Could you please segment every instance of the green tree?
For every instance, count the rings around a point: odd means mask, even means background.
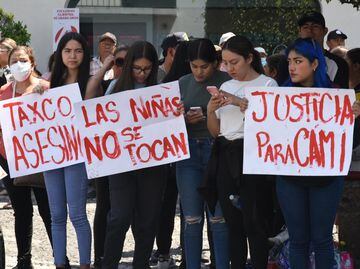
[[[220,0],[207,0],[205,14],[205,30],[206,34],[213,42],[217,43],[221,34],[230,31],[236,34],[247,36],[255,45],[264,47],[268,53],[276,52],[296,39],[298,35],[298,28],[297,21],[300,16],[305,13],[312,10],[320,11],[320,6],[319,1],[315,0]],[[327,2],[338,1],[342,4],[351,4],[355,8],[359,9],[360,4],[360,0],[324,0]]]
[[[305,1],[292,0],[208,0],[205,15],[205,19],[206,23],[205,30],[210,39],[216,42],[221,34],[225,32],[231,31],[237,34],[247,36],[255,45],[264,47],[270,54],[275,48],[279,48],[279,45],[286,45],[297,38],[298,32],[297,20],[303,14],[311,10],[316,10],[320,11],[320,7],[318,1],[312,0],[303,0]]]
[[[1,7],[0,10],[0,29],[1,35],[2,37],[6,37],[14,39],[19,45],[27,45],[29,44],[31,35],[27,32],[27,26],[22,23],[22,22],[14,20],[14,15],[10,13],[5,12]]]

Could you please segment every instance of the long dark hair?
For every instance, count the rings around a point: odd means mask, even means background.
[[[215,63],[217,60],[217,56],[216,51],[214,45],[211,40],[205,38],[202,38],[191,41],[188,47],[188,55],[189,61],[192,61],[200,59],[208,63]]]
[[[262,65],[261,62],[261,58],[259,52],[255,50],[253,45],[252,43],[247,37],[243,36],[236,35],[227,40],[223,46],[222,51],[227,50],[228,50],[233,53],[240,55],[247,59],[252,55],[253,57],[251,64],[252,68],[258,73],[260,74],[264,74],[264,70]]]
[[[309,38],[297,38],[295,42],[288,47],[286,51],[287,58],[291,51],[295,51],[296,53],[301,55],[306,58],[312,63],[317,59],[319,64],[314,72],[314,87],[327,88],[332,88],[331,82],[327,74],[326,67],[327,69],[326,61],[323,52],[323,50],[319,43],[313,39]],[[295,86],[293,82],[289,79],[283,86]]]
[[[89,47],[84,37],[78,33],[72,32],[67,32],[60,40],[57,49],[55,53],[55,60],[54,65],[52,71],[50,85],[51,88],[62,86],[65,84],[66,79],[68,75],[68,71],[66,66],[64,64],[62,57],[62,51],[66,45],[69,41],[74,40],[80,43],[82,47],[84,54],[83,60],[80,65],[79,68],[77,79],[80,89],[83,98],[84,97],[89,76],[90,68],[90,52]]]
[[[116,83],[114,89],[113,93],[133,89],[135,88],[135,84],[133,76],[133,62],[139,59],[144,58],[148,60],[152,63],[152,68],[150,73],[146,81],[146,86],[151,86],[157,84],[158,60],[158,56],[156,51],[153,45],[146,41],[137,41],[130,47],[126,55],[124,62],[122,74]]]
[[[177,45],[176,50],[174,57],[173,62],[170,69],[168,73],[164,78],[162,82],[164,83],[174,81],[187,74],[191,73],[191,70],[188,58],[187,57],[187,51],[189,42],[187,41],[182,41]]]
[[[267,57],[266,62],[267,60],[267,65],[269,69],[271,72],[275,70],[277,75],[273,78],[277,81],[278,85],[283,85],[285,81],[289,78],[289,74],[287,57],[283,54],[274,54],[272,55]]]
[[[360,64],[360,48],[356,48],[349,50],[346,55],[346,57],[350,60],[352,64]]]

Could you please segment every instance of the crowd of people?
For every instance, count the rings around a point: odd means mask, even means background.
[[[224,269],[244,269],[250,251],[252,269],[267,269],[269,250],[269,237],[275,236],[286,224],[290,242],[290,263],[292,269],[307,269],[309,264],[309,248],[314,249],[316,269],[333,269],[334,257],[332,230],[344,183],[344,177],[243,175],[244,131],[244,114],[249,104],[245,96],[245,89],[250,86],[285,87],[352,88],[360,95],[360,48],[346,50],[344,41],[348,38],[341,30],[328,32],[326,43],[330,50],[323,48],[327,30],[323,15],[317,11],[302,15],[298,21],[299,37],[280,54],[268,55],[263,48],[255,46],[247,37],[230,33],[223,34],[218,45],[206,38],[189,39],[185,32],[176,32],[166,37],[161,44],[162,56],[160,62],[154,45],[146,41],[138,41],[129,46],[119,45],[116,36],[108,32],[99,37],[98,56],[91,60],[89,47],[84,37],[77,33],[66,33],[61,39],[56,51],[50,58],[48,72],[42,76],[37,72],[32,48],[19,46],[9,37],[0,40],[0,99],[3,100],[32,93],[40,94],[47,89],[78,82],[83,100],[178,80],[182,103],[178,108],[184,117],[187,129],[190,158],[176,163],[131,171],[95,179],[96,195],[96,210],[93,229],[94,253],[93,268],[116,269],[121,259],[126,235],[131,225],[135,242],[133,269],[147,269],[154,262],[157,269],[166,269],[174,265],[170,254],[176,206],[179,199],[181,215],[182,261],[180,268],[201,269],[203,227],[206,218],[211,256],[211,268]],[[6,177],[3,181],[10,198],[15,218],[15,234],[18,251],[17,269],[32,269],[31,256],[32,219],[33,211],[31,192],[35,194],[37,205],[51,244],[56,268],[71,268],[66,252],[66,223],[68,215],[76,231],[81,269],[91,268],[92,233],[86,212],[88,182],[84,163],[43,172],[46,188],[14,186],[12,178]],[[8,171],[3,141],[0,136],[0,165]],[[355,120],[354,150],[360,142]],[[356,101],[352,107],[356,117],[360,113],[360,105]],[[155,239],[157,250],[153,250]]]

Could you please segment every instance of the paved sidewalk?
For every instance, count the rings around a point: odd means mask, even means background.
[[[46,234],[45,228],[38,213],[37,206],[34,206],[33,242],[32,245],[33,264],[35,269],[50,269],[54,268],[53,263],[51,247]],[[14,223],[13,210],[3,210],[2,208],[5,202],[1,200],[0,205],[0,223],[4,235],[6,254],[6,269],[12,269],[16,264],[16,257],[17,253],[16,244],[14,233]],[[69,220],[68,221],[68,228],[67,253],[72,265],[79,265],[77,246],[77,242],[74,230]],[[130,230],[127,236],[124,251],[123,258],[119,267],[122,269],[130,269],[133,254],[134,244],[133,238]],[[178,216],[176,216],[175,230],[173,235],[172,252],[176,260],[180,260],[180,250],[178,247],[180,244],[179,236],[180,224],[180,220]],[[88,217],[92,227],[95,210],[95,203],[90,202],[87,206]],[[204,240],[204,256],[209,257],[208,245],[207,240]],[[206,239],[205,232],[204,230],[204,239]],[[74,266],[73,268],[78,268],[78,266]],[[207,268],[205,265],[203,268]]]

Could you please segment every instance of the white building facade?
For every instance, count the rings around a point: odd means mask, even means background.
[[[0,7],[6,11],[14,14],[16,20],[21,21],[26,24],[31,35],[31,40],[30,44],[34,49],[39,71],[45,72],[49,55],[52,53],[52,17],[54,9],[76,6],[80,11],[80,31],[87,39],[95,55],[96,53],[97,37],[108,30],[117,36],[120,43],[128,45],[137,40],[147,40],[153,43],[160,53],[160,43],[167,34],[178,31],[186,31],[189,36],[200,37],[207,35],[206,31],[205,12],[208,0],[78,0],[6,0],[0,0]],[[360,36],[357,29],[360,24],[360,12],[348,4],[341,5],[338,0],[332,0],[329,4],[322,0],[320,2],[321,10],[325,17],[329,30],[340,29],[349,36],[345,46],[349,48],[360,47]],[[214,41],[220,33],[214,33],[212,36]]]

